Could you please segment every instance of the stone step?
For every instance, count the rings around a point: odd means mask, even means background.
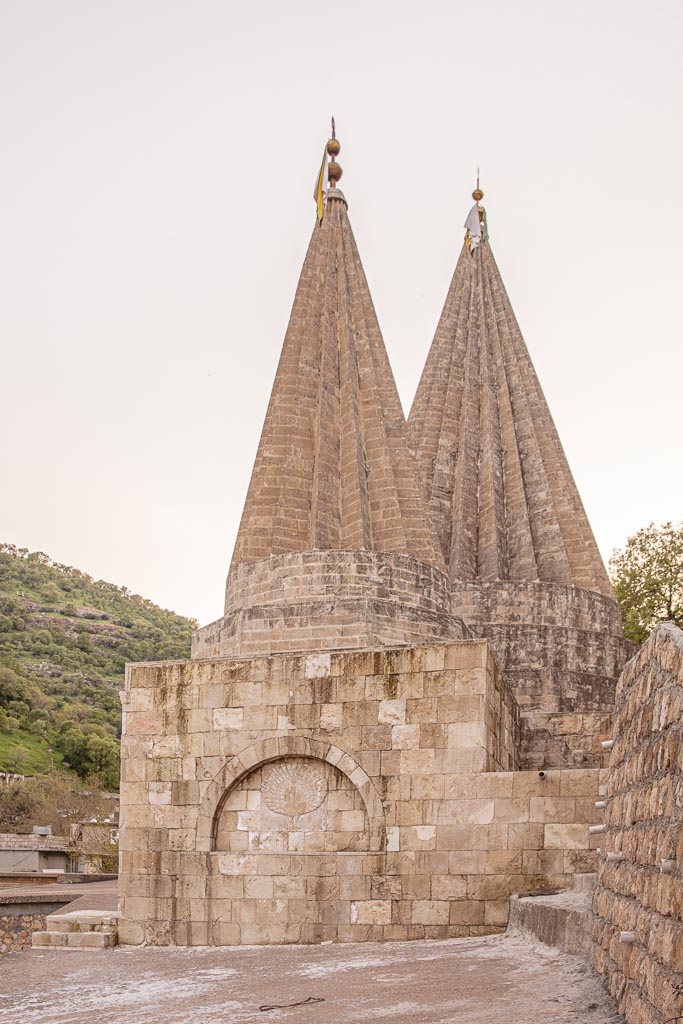
[[[592,892],[595,887],[597,877],[597,873],[593,872],[587,872],[585,873],[576,873],[574,876],[574,881],[573,886],[574,890]]]
[[[107,930],[84,932],[47,931],[35,931],[32,936],[32,948],[100,949],[111,948],[117,944],[117,935],[116,930]]]
[[[84,910],[83,911],[52,914],[46,917],[46,927],[47,931],[66,932],[91,932],[109,928],[116,928],[120,915],[118,911]]]
[[[49,914],[46,919],[46,930],[34,932],[32,936],[32,947],[39,948],[97,949],[102,948],[110,948],[118,944],[118,922],[121,915],[118,911],[84,910],[68,913]]]

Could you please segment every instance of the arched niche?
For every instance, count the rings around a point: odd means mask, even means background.
[[[206,853],[217,850],[217,836],[224,807],[237,784],[263,766],[289,759],[310,759],[320,761],[335,768],[354,788],[362,799],[367,817],[368,851],[383,852],[386,848],[386,830],[382,802],[370,778],[352,755],[329,743],[301,737],[279,737],[265,740],[247,747],[229,759],[210,782],[203,796],[198,817],[196,837],[196,851]]]
[[[294,756],[286,756],[256,767],[237,781],[226,793],[217,810],[214,828],[213,850],[232,852],[307,853],[356,852],[369,850],[370,823],[363,797],[350,778],[329,762],[317,758]]]

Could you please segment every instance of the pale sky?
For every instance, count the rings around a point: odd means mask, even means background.
[[[643,524],[682,519],[681,429],[683,245],[683,3],[679,0],[508,0],[338,3],[211,0],[0,0],[0,337],[2,341],[0,539],[44,552],[206,623],[222,614],[224,583],[283,337],[314,218],[313,185],[334,113],[349,212],[404,407],[408,412],[460,249],[478,163],[492,246],[604,557]]]

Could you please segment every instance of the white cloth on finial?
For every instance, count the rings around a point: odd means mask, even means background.
[[[479,204],[475,203],[468,215],[464,225],[467,230],[469,239],[469,248],[472,253],[480,243],[482,239],[482,228],[479,217]]]

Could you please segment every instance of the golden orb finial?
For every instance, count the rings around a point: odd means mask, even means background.
[[[327,152],[330,156],[331,160],[328,166],[328,178],[333,188],[335,188],[343,173],[341,166],[336,162],[335,158],[339,154],[341,146],[336,137],[335,118],[331,117],[331,137],[328,141],[327,146]]]
[[[336,161],[332,160],[328,166],[328,175],[330,183],[332,183],[332,187],[336,187],[336,185],[342,176],[343,172],[342,168]]]

